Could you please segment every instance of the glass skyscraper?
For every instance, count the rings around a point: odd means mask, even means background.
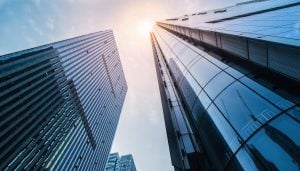
[[[94,33],[42,46],[6,55],[0,57],[0,128],[0,170],[100,170],[104,170],[118,122],[125,96],[127,91],[127,87],[117,48],[112,31],[108,30]]]
[[[105,171],[136,171],[135,163],[134,162],[132,154],[124,155],[120,157],[118,153],[111,153],[109,156],[106,164]]]
[[[159,21],[151,34],[151,38],[161,96],[172,163],[176,170],[300,170],[300,164],[300,83],[300,35],[299,30],[300,2],[296,0],[270,0],[268,1],[251,1],[220,9],[200,12]]]

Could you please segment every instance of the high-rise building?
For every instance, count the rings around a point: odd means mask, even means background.
[[[127,89],[127,84],[125,79],[112,30],[94,33],[42,46],[6,55],[0,57],[0,130],[0,170],[42,170],[104,170],[107,158],[109,154]]]
[[[300,126],[300,35],[299,28],[300,2],[296,0],[270,0],[268,1],[251,1],[220,9],[200,12],[159,21],[151,34],[151,38],[157,73],[172,164],[176,170],[300,170],[300,138],[299,134]]]
[[[130,154],[126,155],[121,156],[121,157],[118,163],[117,167],[119,168],[118,171],[136,171],[135,162],[134,164],[133,156]]]
[[[106,164],[105,171],[115,171],[117,168],[118,161],[120,160],[120,157],[118,153],[113,153],[109,154]]]
[[[109,155],[108,159],[106,164],[105,171],[136,171],[135,163],[134,162],[132,154],[124,155],[120,157],[118,153],[113,153]]]

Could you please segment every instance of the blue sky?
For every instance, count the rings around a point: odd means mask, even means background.
[[[242,0],[142,0],[34,0],[0,0],[0,55],[9,53],[61,40],[68,38],[101,30],[113,29],[117,43],[129,89],[127,95],[112,148],[112,152],[119,152],[121,155],[129,153],[133,154],[137,168],[141,171],[167,171],[172,170],[162,112],[151,47],[148,33],[141,30],[143,23],[150,22],[170,17],[175,17],[181,15],[234,4]]]

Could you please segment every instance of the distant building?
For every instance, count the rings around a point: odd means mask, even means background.
[[[6,55],[0,57],[0,158],[0,170],[104,170],[107,158],[109,154],[124,100],[127,91],[127,87],[118,52],[112,30],[94,33],[34,48]]]
[[[109,154],[106,164],[105,171],[115,171],[117,167],[118,161],[119,163],[120,158],[118,153],[113,153]]]
[[[134,162],[133,158],[131,154],[127,155],[124,155],[120,157],[118,153],[113,153],[109,155],[106,165],[105,171],[136,171],[135,163]]]
[[[253,1],[215,10],[205,11],[159,21],[151,34],[151,38],[165,121],[172,164],[177,171],[196,170],[295,170],[299,170],[300,166],[300,66],[300,36],[299,27],[300,5],[299,0],[270,0],[268,1]]]
[[[135,162],[134,164],[133,156],[130,154],[128,155],[121,156],[120,160],[119,161],[117,166],[118,170],[119,171],[136,171]]]

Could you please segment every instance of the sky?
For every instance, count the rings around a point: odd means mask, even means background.
[[[118,152],[122,155],[127,154],[133,154],[136,166],[139,171],[169,171],[173,170],[171,164],[158,87],[154,65],[154,61],[150,41],[149,30],[155,21],[163,19],[226,6],[231,5],[244,0],[128,0],[16,0],[0,0],[0,55],[26,49],[45,44],[70,38],[77,36],[102,30],[112,29],[114,33],[123,67],[128,86],[128,90],[112,147],[112,152]]]

